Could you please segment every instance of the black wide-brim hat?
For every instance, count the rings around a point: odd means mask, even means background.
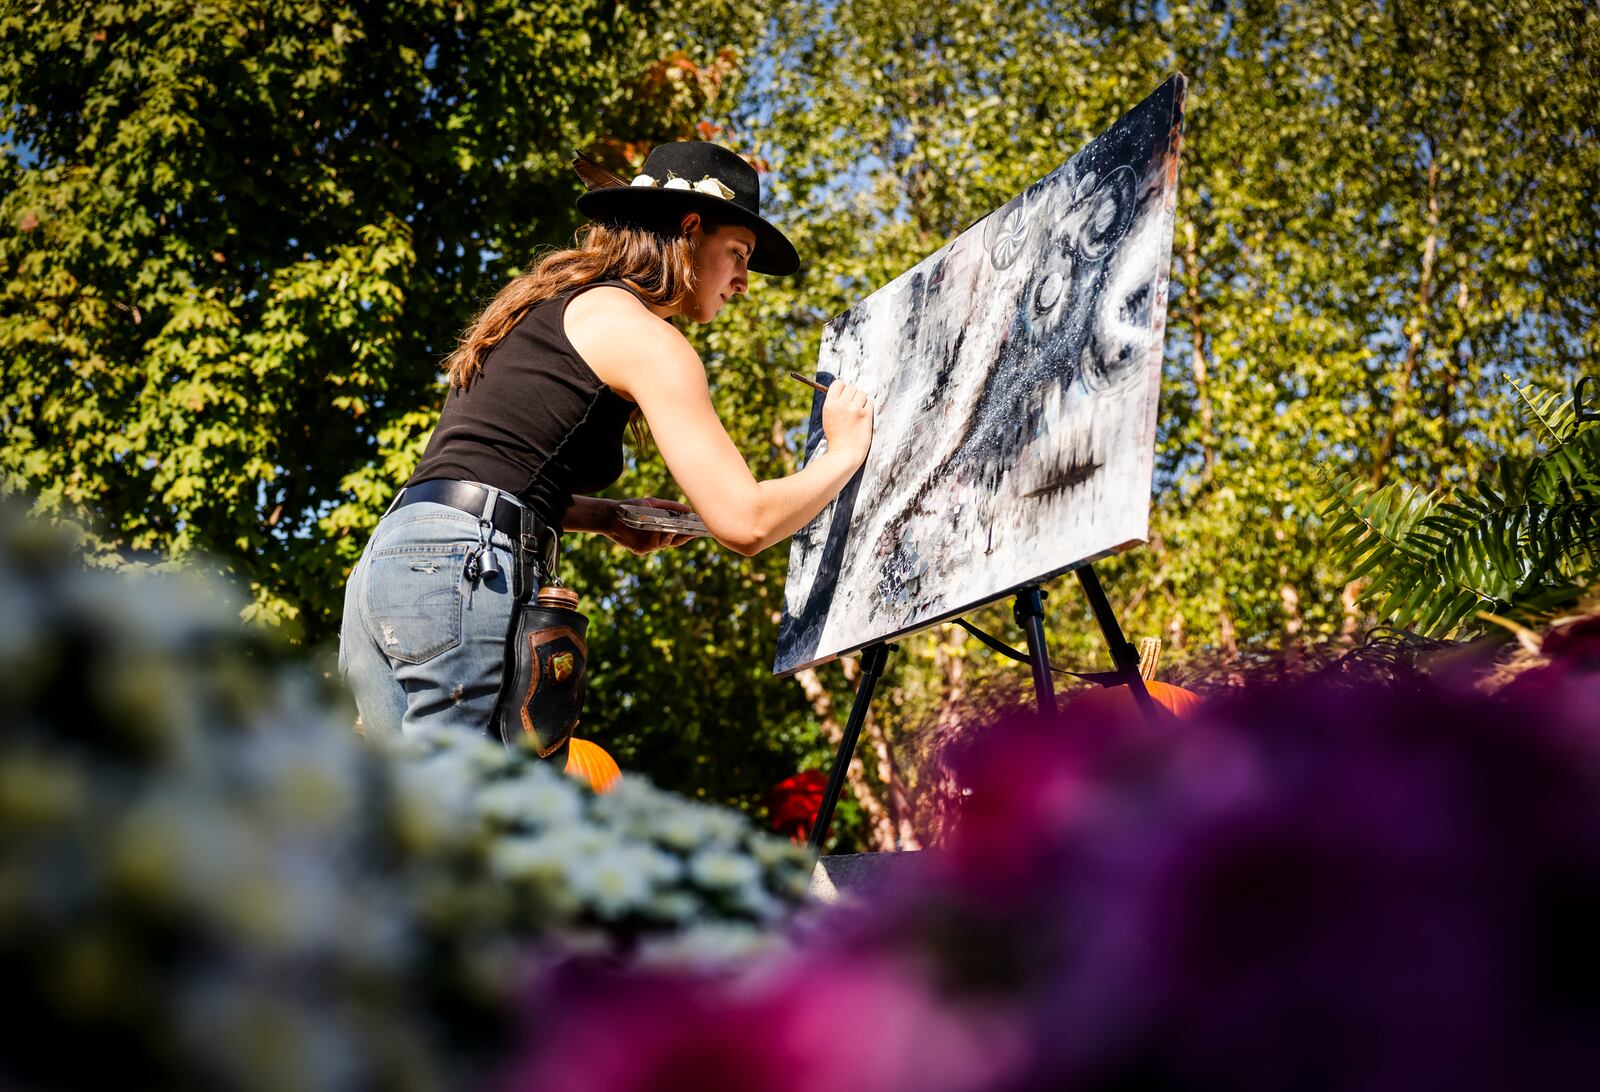
[[[688,211],[700,211],[720,222],[748,227],[756,237],[756,245],[748,266],[751,271],[777,276],[793,274],[799,267],[799,256],[787,236],[760,215],[760,184],[758,172],[734,152],[710,142],[686,141],[659,145],[649,152],[639,176],[629,183],[581,155],[572,164],[590,190],[578,198],[577,209],[590,219],[601,222],[619,222],[675,230],[677,220]]]

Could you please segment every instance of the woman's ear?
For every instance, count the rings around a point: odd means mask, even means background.
[[[699,234],[703,234],[703,222],[701,214],[696,210],[685,213],[680,223],[681,234],[693,240]]]

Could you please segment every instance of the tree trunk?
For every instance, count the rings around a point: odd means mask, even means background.
[[[1399,434],[1406,417],[1410,392],[1416,372],[1426,347],[1433,286],[1433,276],[1438,240],[1439,210],[1438,191],[1439,167],[1433,140],[1430,136],[1426,142],[1429,153],[1427,180],[1427,219],[1428,231],[1424,241],[1416,307],[1407,329],[1407,351],[1398,385],[1391,408],[1390,419],[1374,460],[1371,479],[1375,483],[1380,482],[1395,451]]]
[[[891,843],[890,848],[896,850],[920,850],[921,845],[912,822],[912,809],[904,781],[880,722],[870,712],[863,727],[876,757],[878,782],[885,787],[888,798],[888,815]]]
[[[1195,389],[1195,401],[1201,424],[1201,441],[1203,456],[1202,484],[1210,481],[1214,472],[1216,440],[1212,406],[1208,394],[1207,335],[1201,321],[1200,268],[1196,230],[1192,220],[1185,223],[1185,311],[1190,328],[1192,348],[1191,360]]]
[[[1280,599],[1285,618],[1283,626],[1284,640],[1286,649],[1297,648],[1303,629],[1303,620],[1299,605],[1299,594],[1296,586],[1293,582],[1285,580],[1280,587]]]
[[[867,848],[873,851],[894,850],[895,828],[887,809],[868,781],[859,752],[850,756],[845,782],[865,815]],[[801,686],[815,714],[830,745],[837,749],[843,739],[844,726],[834,714],[832,695],[821,681],[815,669],[808,668],[797,672],[794,677]],[[847,680],[859,687],[861,677],[858,661],[841,660]]]
[[[1280,560],[1278,572],[1280,583],[1279,594],[1284,617],[1282,629],[1284,653],[1292,660],[1296,658],[1303,629],[1303,623],[1298,588],[1290,577],[1287,562],[1283,560],[1286,547],[1287,536],[1281,525],[1274,528],[1273,534],[1278,546]]]
[[[1455,367],[1446,371],[1440,390],[1438,412],[1441,425],[1441,435],[1435,483],[1436,490],[1445,487],[1444,471],[1446,467],[1462,463],[1457,450],[1460,440],[1459,431],[1452,419],[1457,383],[1471,383],[1473,360],[1470,311],[1471,299],[1467,283],[1464,278],[1457,286],[1456,303],[1461,330],[1457,340]]]
[[[912,832],[917,847],[939,844],[947,834],[960,806],[960,789],[948,761],[947,749],[967,727],[968,714],[965,681],[966,659],[963,655],[966,633],[951,624],[939,629],[938,642],[934,649],[934,668],[939,684],[939,705],[931,726],[916,733],[912,739],[913,753],[917,777],[915,826]]]
[[[1231,659],[1236,657],[1238,653],[1236,633],[1234,624],[1229,611],[1225,606],[1218,611],[1219,637],[1219,647],[1227,658]]]
[[[1361,613],[1359,606],[1359,596],[1366,583],[1364,579],[1347,582],[1342,588],[1340,597],[1342,612],[1340,635],[1341,641],[1348,645],[1353,645],[1360,629]]]

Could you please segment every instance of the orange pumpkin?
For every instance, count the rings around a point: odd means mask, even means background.
[[[597,793],[604,793],[611,790],[622,774],[614,759],[599,744],[573,737],[569,743],[567,764],[564,771],[569,775],[585,782]]]
[[[1071,704],[1074,709],[1086,712],[1124,715],[1138,712],[1138,703],[1126,684],[1084,691],[1073,699]],[[1154,701],[1178,717],[1186,716],[1201,704],[1201,697],[1191,690],[1153,680],[1147,680],[1144,685]]]
[[[1158,638],[1145,638],[1140,643],[1140,674],[1151,697],[1156,703],[1178,717],[1186,716],[1201,704],[1201,697],[1191,690],[1154,680],[1154,674],[1160,659],[1161,643]],[[1138,712],[1139,704],[1126,683],[1087,691],[1072,699],[1071,705],[1080,711],[1120,716]]]

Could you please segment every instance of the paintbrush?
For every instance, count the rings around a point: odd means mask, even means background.
[[[826,394],[830,388],[796,371],[790,370],[788,374],[794,379],[808,386],[821,393]]]

